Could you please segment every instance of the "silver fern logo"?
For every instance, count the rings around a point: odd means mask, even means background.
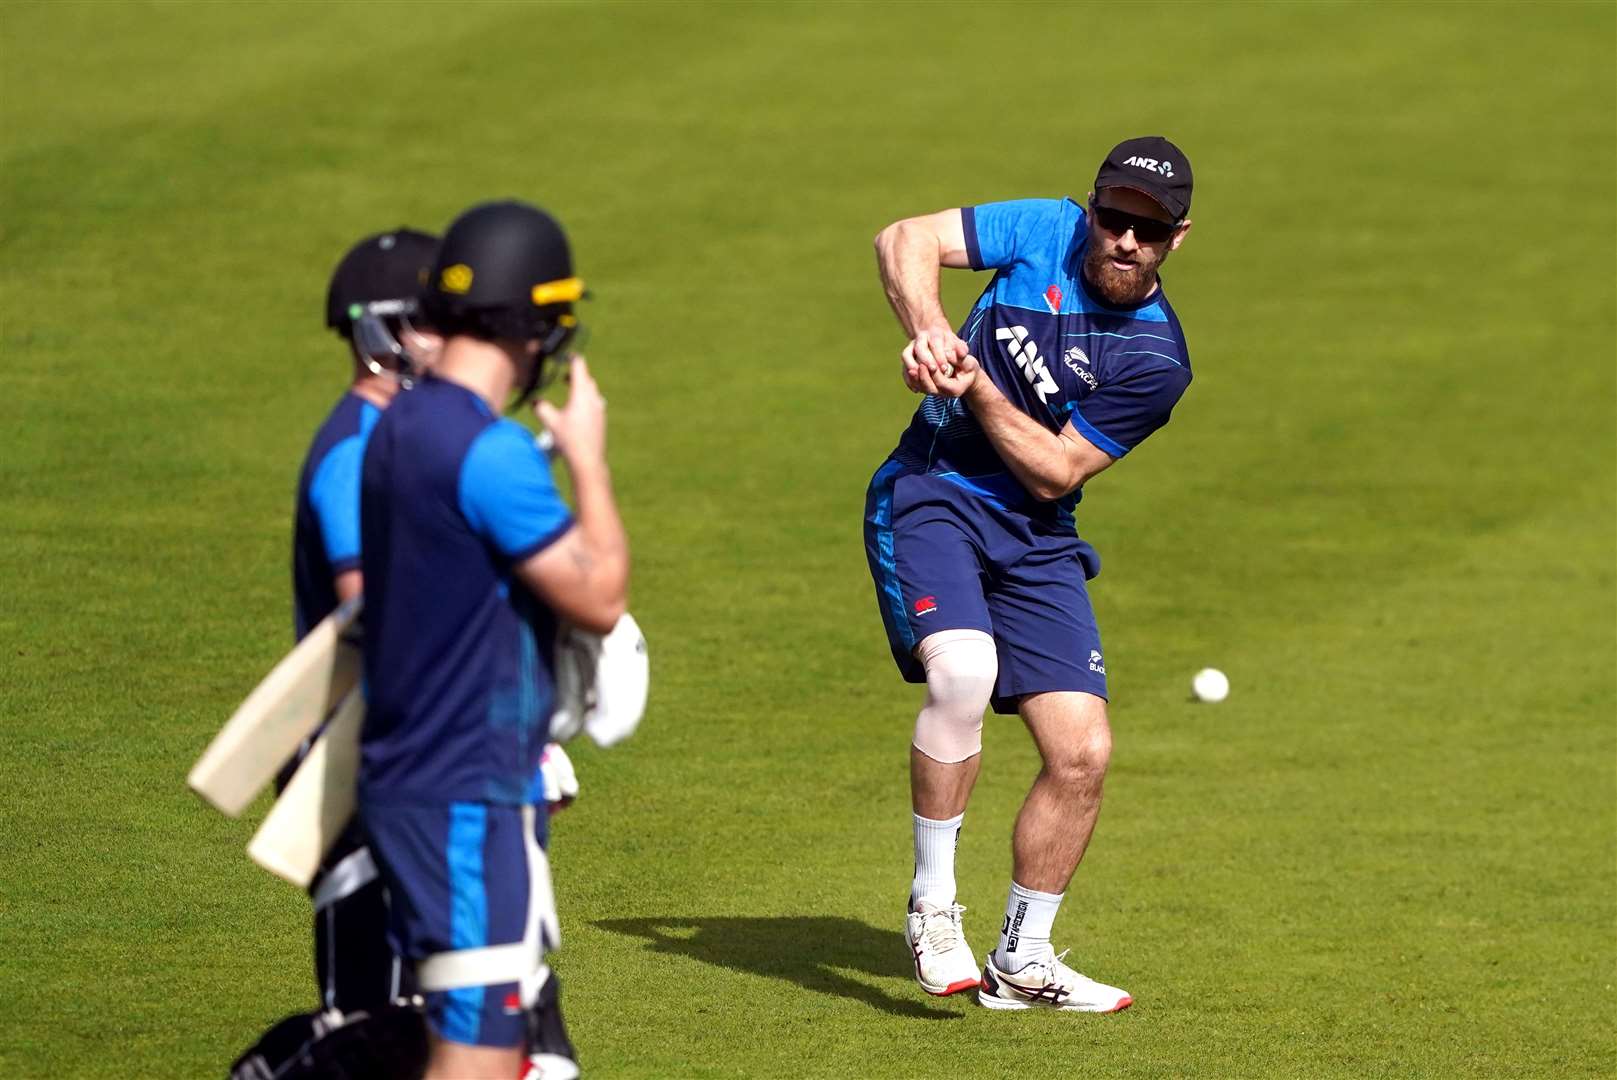
[[[1074,374],[1092,390],[1098,388],[1098,380],[1089,368],[1091,361],[1081,349],[1075,346],[1067,349],[1063,356],[1063,362]]]

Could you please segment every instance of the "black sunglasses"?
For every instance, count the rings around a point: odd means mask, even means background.
[[[1132,228],[1138,241],[1145,243],[1158,243],[1168,240],[1179,226],[1180,222],[1164,222],[1154,219],[1138,216],[1100,205],[1091,199],[1088,206],[1100,227],[1108,233],[1119,236]]]

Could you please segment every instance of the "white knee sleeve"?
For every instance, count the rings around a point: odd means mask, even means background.
[[[913,746],[931,759],[945,764],[964,761],[980,752],[983,717],[997,678],[997,652],[992,638],[981,630],[944,630],[928,636],[916,647],[916,655],[927,671],[927,698],[916,720]]]

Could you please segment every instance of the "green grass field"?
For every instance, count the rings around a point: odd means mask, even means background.
[[[633,605],[653,644],[653,704],[638,738],[611,753],[578,747],[583,797],[555,829],[567,1012],[590,1077],[1583,1077],[1617,1072],[1617,13],[1610,4],[1025,6],[5,3],[0,9],[0,277],[4,351],[0,455],[0,1073],[7,1077],[215,1077],[270,1019],[313,1004],[305,898],[245,859],[253,820],[225,821],[184,790],[184,771],[235,703],[289,644],[289,511],[308,437],[344,383],[344,354],[320,326],[326,276],[359,235],[403,223],[437,229],[474,200],[521,195],[562,217],[593,290],[591,358],[612,402],[612,459],[636,554]],[[1056,927],[1084,971],[1132,990],[1137,1006],[1111,1018],[1000,1014],[919,994],[898,932],[910,868],[905,751],[918,694],[891,670],[860,548],[863,487],[912,410],[869,244],[879,226],[910,213],[999,198],[1084,193],[1101,154],[1122,136],[1166,131],[1195,161],[1195,230],[1165,273],[1198,373],[1172,424],[1091,488],[1079,524],[1107,562],[1093,590],[1110,661],[1116,752],[1099,831]],[[973,944],[991,947],[1009,871],[1008,829],[1037,761],[1016,720],[988,726],[986,764],[961,845],[960,882]],[[1188,701],[1189,675],[1209,663],[1231,673],[1233,696],[1215,708]],[[961,315],[983,282],[955,273],[945,299]]]

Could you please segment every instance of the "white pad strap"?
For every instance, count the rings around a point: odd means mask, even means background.
[[[418,983],[423,991],[431,992],[515,982],[522,984],[523,992],[532,984],[535,994],[543,979],[534,980],[542,972],[547,972],[542,960],[546,949],[559,945],[560,937],[548,861],[535,836],[536,808],[525,805],[522,809],[522,827],[529,868],[528,918],[522,942],[450,951],[427,956],[417,966]]]
[[[418,965],[418,983],[424,991],[439,991],[523,981],[540,962],[538,951],[527,942],[506,945],[466,949],[436,954],[425,959]]]

